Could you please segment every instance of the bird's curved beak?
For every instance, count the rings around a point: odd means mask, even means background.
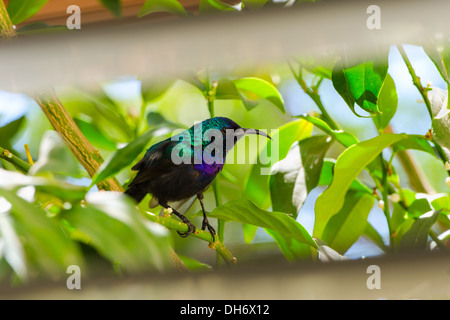
[[[242,128],[244,132],[244,134],[254,134],[263,136],[271,140],[273,139],[266,133],[257,129],[249,128]]]

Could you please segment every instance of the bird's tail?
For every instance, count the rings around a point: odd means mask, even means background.
[[[135,199],[137,203],[140,203],[146,195],[147,193],[145,187],[144,187],[140,185],[130,185],[128,189],[125,192],[125,193]]]

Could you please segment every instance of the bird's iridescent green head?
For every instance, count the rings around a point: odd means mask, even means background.
[[[243,128],[231,119],[224,117],[215,117],[203,121],[194,125],[194,126],[189,129],[195,137],[197,132],[197,139],[200,138],[199,134],[201,129],[201,144],[205,146],[212,142],[217,138],[221,136],[223,140],[223,145],[227,146],[232,148],[236,142],[246,134],[252,134],[261,135],[271,139],[271,137],[264,132],[257,129]],[[227,148],[227,152],[230,150]],[[198,143],[200,141],[195,141]]]

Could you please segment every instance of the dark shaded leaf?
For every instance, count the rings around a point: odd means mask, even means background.
[[[428,239],[428,234],[431,228],[436,221],[440,213],[440,210],[436,211],[431,211],[423,215],[416,220],[410,228],[403,236],[400,242],[399,246],[401,250],[426,250]]]
[[[139,137],[129,143],[123,148],[119,149],[110,156],[101,166],[97,172],[92,179],[92,185],[96,184],[100,181],[105,179],[117,173],[122,169],[132,164],[134,161],[145,148],[149,142],[154,133],[154,129],[150,129]]]

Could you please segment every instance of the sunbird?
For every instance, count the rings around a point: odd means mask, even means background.
[[[236,142],[246,134],[254,134],[272,138],[264,132],[256,129],[243,128],[231,119],[224,117],[215,117],[195,124],[191,128],[153,145],[148,149],[142,159],[131,168],[138,173],[130,184],[125,192],[139,203],[149,192],[153,197],[149,206],[154,207],[158,204],[174,214],[189,226],[189,230],[184,233],[178,232],[181,237],[186,237],[195,231],[195,227],[185,216],[169,206],[169,202],[186,200],[196,196],[200,202],[203,214],[202,230],[208,229],[213,239],[216,233],[213,227],[209,224],[203,202],[203,194],[223,168],[226,155],[234,146]]]

